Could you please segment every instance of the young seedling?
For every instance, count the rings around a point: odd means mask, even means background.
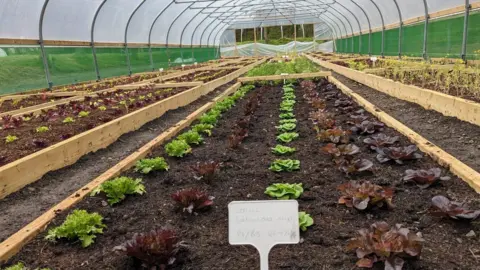
[[[383,163],[387,162],[391,160],[395,161],[398,164],[403,164],[404,161],[409,160],[421,159],[422,155],[421,154],[416,152],[418,150],[417,146],[413,145],[409,145],[411,146],[403,147],[387,147],[385,148],[377,149],[377,153],[378,153],[376,157],[379,162]]]
[[[286,123],[284,124],[279,125],[281,126],[276,126],[276,128],[278,131],[283,133],[284,132],[288,132],[292,131],[296,129],[296,124],[292,123]]]
[[[449,217],[456,220],[474,220],[480,217],[480,210],[471,210],[465,207],[466,206],[462,203],[451,201],[447,198],[443,196],[439,195],[432,198],[432,205],[430,209],[430,214],[434,216],[445,217]]]
[[[313,219],[310,215],[305,212],[299,212],[299,226],[301,230],[301,231],[305,232],[306,231],[308,227],[312,226],[314,224],[314,220]]]
[[[206,192],[201,191],[197,189],[191,188],[193,189],[185,189],[172,194],[172,198],[178,205],[182,207],[184,211],[188,212],[189,214],[193,214],[198,212],[204,210],[212,205],[213,205],[213,201],[214,197],[208,196]]]
[[[374,150],[384,147],[393,145],[394,144],[398,141],[399,137],[398,136],[390,137],[382,133],[379,133],[363,140],[364,143],[370,146],[371,149]]]
[[[274,172],[291,172],[296,170],[300,170],[300,162],[299,160],[285,159],[278,159],[274,161],[273,161],[269,169]]]
[[[75,122],[74,118],[72,117],[67,117],[61,122],[66,123],[71,123]]]
[[[84,210],[75,210],[70,214],[68,215],[62,225],[55,228],[49,230],[45,239],[53,242],[57,239],[64,238],[71,240],[79,239],[83,247],[87,247],[94,243],[94,239],[96,238],[96,234],[103,234],[103,229],[107,226],[102,223],[103,217],[97,213],[89,213]]]
[[[42,127],[37,127],[36,130],[37,133],[41,133],[48,132],[50,129],[46,126],[40,126]]]
[[[391,209],[393,206],[392,202],[394,190],[390,188],[383,187],[373,184],[368,181],[350,181],[350,182],[343,184],[338,187],[342,194],[338,202],[339,204],[343,204],[349,207],[354,207],[359,210],[365,210],[374,206],[381,207],[386,206]]]
[[[223,163],[219,162],[211,161],[203,163],[197,162],[197,164],[193,166],[191,166],[192,170],[196,173],[195,178],[198,180],[203,179],[206,183],[210,184],[215,177],[216,175],[219,171]]]
[[[172,157],[182,157],[190,153],[191,153],[192,149],[189,145],[188,143],[183,140],[173,140],[165,146],[165,150],[168,155]]]
[[[405,171],[405,175],[403,179],[405,181],[410,182],[414,182],[419,187],[423,189],[427,188],[432,185],[439,182],[439,181],[443,181],[450,180],[450,177],[446,176],[441,176],[443,171],[439,168],[430,168],[432,169],[424,170],[413,170],[409,169]]]
[[[112,205],[120,202],[126,198],[126,195],[130,195],[137,194],[141,195],[145,193],[145,187],[142,183],[142,179],[133,179],[129,177],[126,177],[118,177],[112,180],[107,181],[102,184],[91,192],[91,196],[95,196],[101,192],[105,193],[108,199],[107,200],[110,205]]]
[[[13,135],[7,135],[5,138],[5,143],[10,143],[15,141],[18,140],[18,137]]]
[[[277,155],[286,155],[294,153],[297,150],[294,148],[281,145],[277,145],[273,148],[272,149],[272,153],[276,154]]]
[[[207,134],[205,135],[210,136],[212,135],[212,131],[211,131],[214,127],[213,125],[209,124],[198,124],[192,127],[192,131],[194,131],[200,133]]]
[[[182,134],[177,137],[178,140],[184,140],[187,144],[191,145],[193,144],[198,145],[202,143],[203,142],[203,138],[198,132],[190,130],[191,131],[186,132]]]
[[[288,143],[293,141],[297,139],[299,136],[299,134],[295,132],[286,132],[288,133],[283,133],[277,136],[277,140],[284,143]]]

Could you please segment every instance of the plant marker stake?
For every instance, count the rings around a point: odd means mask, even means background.
[[[286,84],[286,77],[285,76],[288,76],[290,74],[286,73],[282,73],[279,75],[284,76],[284,80],[283,81],[284,84]]]
[[[269,270],[269,265],[268,258],[270,249],[278,244],[298,244],[300,240],[300,235],[298,213],[298,202],[295,200],[268,200],[266,201],[234,201],[228,204],[229,226],[229,243],[232,245],[252,245],[258,250],[260,257],[260,270]]]

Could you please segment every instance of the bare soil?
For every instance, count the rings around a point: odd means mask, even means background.
[[[377,221],[386,221],[391,224],[400,223],[414,231],[421,231],[426,240],[420,260],[406,263],[403,269],[410,270],[468,270],[478,269],[478,262],[473,255],[480,253],[478,239],[464,236],[471,230],[480,231],[479,223],[466,224],[447,220],[433,219],[425,214],[432,196],[439,194],[480,207],[479,196],[462,181],[452,176],[452,180],[425,190],[398,181],[406,169],[427,168],[439,166],[428,157],[401,166],[393,164],[379,164],[375,159],[375,155],[362,142],[365,136],[353,136],[353,142],[363,150],[359,157],[374,161],[374,174],[360,176],[355,179],[369,180],[377,184],[397,187],[393,202],[397,207],[392,211],[376,209],[364,213],[336,204],[340,195],[336,186],[350,179],[333,167],[330,157],[320,151],[323,144],[316,140],[315,133],[308,118],[310,107],[302,97],[302,90],[296,90],[297,102],[295,110],[300,138],[289,144],[299,150],[291,157],[301,161],[301,170],[293,173],[274,173],[268,170],[269,163],[276,158],[269,149],[276,144],[275,138],[282,92],[280,87],[262,88],[262,103],[254,115],[248,136],[239,150],[228,150],[228,137],[236,120],[243,116],[243,107],[247,99],[242,100],[222,118],[211,137],[206,138],[205,144],[194,149],[192,154],[182,159],[166,158],[171,167],[169,171],[145,176],[129,171],[127,175],[143,178],[147,191],[146,195],[130,197],[115,207],[102,206],[102,196],[90,197],[78,204],[76,208],[98,212],[105,217],[105,222],[108,227],[103,235],[99,235],[92,247],[81,249],[79,242],[71,243],[60,241],[56,244],[46,243],[42,233],[23,249],[12,261],[22,261],[31,267],[45,266],[54,269],[140,269],[140,265],[131,258],[113,252],[112,248],[131,238],[134,233],[147,231],[167,225],[176,229],[189,246],[187,254],[179,257],[176,264],[170,269],[259,269],[258,254],[252,246],[230,246],[228,242],[228,203],[237,200],[262,200],[269,199],[263,192],[268,185],[276,182],[303,183],[306,190],[299,200],[301,211],[306,211],[314,217],[315,225],[302,234],[303,244],[278,246],[270,252],[270,269],[355,269],[356,255],[343,252],[348,239],[355,236],[357,230]],[[193,217],[177,212],[170,197],[171,193],[187,187],[202,187],[215,197],[215,206],[209,211]],[[224,161],[224,168],[211,186],[194,179],[190,166],[197,161]],[[328,102],[328,109],[336,115],[337,124],[347,128],[348,115],[334,110],[333,100]],[[386,128],[383,133],[400,136],[400,145],[409,145],[408,140],[390,128]],[[58,216],[50,227],[61,224],[67,213]],[[158,148],[151,156],[165,156],[162,148]],[[377,264],[374,269],[383,269],[382,264]]]
[[[0,242],[4,240],[9,236],[17,231],[47,210],[64,199],[102,173],[175,124],[228,88],[234,83],[232,82],[216,89],[207,95],[186,106],[166,112],[163,116],[148,123],[143,126],[138,130],[123,135],[114,143],[105,149],[86,155],[74,164],[70,166],[47,174],[37,181],[31,184],[19,191],[8,196],[0,201],[0,229]]]

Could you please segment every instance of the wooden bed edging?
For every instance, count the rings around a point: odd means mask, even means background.
[[[239,82],[263,81],[277,80],[290,79],[311,78],[318,77],[326,77],[331,75],[331,72],[317,72],[315,73],[300,73],[296,74],[280,75],[263,76],[251,77],[243,77],[238,79]]]
[[[411,85],[406,85],[389,79],[355,70],[319,60],[307,55],[310,60],[324,67],[332,70],[348,78],[391,96],[407,101],[416,103],[429,110],[434,110],[446,116],[452,116],[464,121],[480,126],[480,104],[476,102],[430,90]]]
[[[207,103],[185,118],[174,125],[124,159],[108,170],[90,182],[56,205],[45,212],[40,216],[4,241],[0,245],[0,263],[5,262],[21,250],[21,248],[46,228],[51,221],[60,213],[67,210],[80,201],[99,185],[108,180],[119,175],[123,172],[131,168],[136,162],[149,154],[152,149],[161,145],[178,134],[182,130],[188,126],[205,112],[234,92],[241,86],[241,83],[236,83],[211,101]]]
[[[421,150],[441,165],[449,169],[454,174],[470,185],[477,193],[480,193],[480,173],[479,173],[442,149],[426,139],[385,112],[381,110],[364,98],[350,89],[333,77],[329,75],[328,79],[331,83],[335,84],[342,92],[352,98],[365,109],[387,125],[393,128],[408,138],[412,142],[416,144],[419,148]]]
[[[161,116],[166,112],[189,104],[204,95],[212,91],[216,88],[233,80],[245,73],[251,68],[264,62],[264,60],[260,60],[253,64],[229,74],[225,76],[162,100],[116,119],[46,148],[22,158],[0,167],[0,199],[4,198],[8,195],[39,179],[45,174],[51,171],[65,167],[74,163],[82,156],[100,149],[105,148],[118,139],[121,135],[138,129],[143,125]]]

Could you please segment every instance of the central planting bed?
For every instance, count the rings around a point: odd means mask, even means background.
[[[333,86],[324,80],[316,83],[303,82],[301,87],[296,85],[292,94],[296,97],[291,118],[284,114],[286,91],[280,86],[258,86],[241,99],[229,110],[224,110],[210,136],[204,130],[203,141],[197,147],[198,137],[183,136],[192,146],[192,150],[172,147],[181,158],[168,156],[173,151],[160,148],[153,151],[151,157],[164,157],[169,169],[165,172],[166,164],[158,163],[160,170],[142,174],[142,166],[137,173],[133,169],[122,175],[135,179],[141,177],[146,193],[127,197],[110,207],[103,193],[84,200],[74,208],[99,213],[106,228],[84,249],[80,242],[61,239],[51,244],[44,239],[48,232],[40,234],[17,255],[11,259],[10,263],[23,262],[29,267],[48,267],[55,269],[141,269],[141,262],[125,255],[121,245],[135,234],[165,227],[175,231],[180,242],[176,255],[156,259],[160,270],[162,263],[168,269],[257,269],[259,265],[258,254],[252,246],[230,246],[228,242],[228,202],[240,200],[261,200],[274,199],[265,194],[266,188],[275,183],[302,183],[304,192],[298,197],[300,211],[313,217],[313,221],[304,216],[300,245],[275,246],[270,253],[270,269],[354,269],[358,259],[354,251],[345,250],[350,239],[358,236],[357,231],[382,221],[391,225],[400,224],[409,229],[412,242],[410,253],[418,256],[420,238],[422,250],[419,260],[412,260],[404,253],[400,255],[406,259],[402,269],[475,269],[479,263],[475,258],[480,252],[476,238],[465,236],[480,229],[479,223],[433,217],[430,210],[432,196],[443,195],[455,201],[464,202],[474,209],[480,208],[477,194],[459,179],[440,169],[440,174],[445,181],[423,188],[403,180],[406,170],[431,169],[439,166],[411,145],[408,140],[392,129],[384,127]],[[366,181],[382,187],[383,205],[365,207],[358,201],[352,203],[357,208],[344,206],[350,201],[337,189],[351,180]],[[398,136],[392,143],[397,147],[409,146],[413,151],[401,166],[392,160],[387,161],[389,155],[373,152],[364,140],[381,133],[391,138]],[[327,144],[337,139],[359,147],[351,147],[343,157],[348,160],[350,155],[364,162],[355,169],[341,166],[348,174],[337,169],[330,154],[341,147]],[[179,197],[177,192],[192,188],[206,193],[198,207],[178,206],[174,199]],[[272,148],[279,144],[296,149],[293,153],[281,157],[271,152]],[[278,135],[282,132],[295,132],[300,136],[290,142],[279,142]],[[62,224],[67,214],[60,214],[46,231]],[[345,131],[353,128],[354,132],[341,138],[336,135],[340,127]],[[294,121],[280,121],[286,119],[296,119],[296,126],[279,125]],[[201,118],[204,124],[213,121],[210,114]],[[384,269],[384,262],[374,263],[373,269]],[[287,162],[273,162],[278,159],[292,159]],[[373,261],[363,260],[360,264],[365,266]],[[319,109],[329,117],[324,118],[318,113]],[[319,127],[331,126],[327,136],[326,130]],[[365,258],[373,260],[373,255],[367,253]],[[373,125],[360,124],[367,119]],[[397,266],[404,261],[396,257]],[[464,216],[473,216],[480,213],[472,212]],[[318,93],[317,100],[312,98],[313,93]],[[284,135],[284,139],[297,137]],[[144,193],[141,187],[136,193]],[[206,172],[216,172],[213,176]],[[378,256],[379,261],[386,259]]]

